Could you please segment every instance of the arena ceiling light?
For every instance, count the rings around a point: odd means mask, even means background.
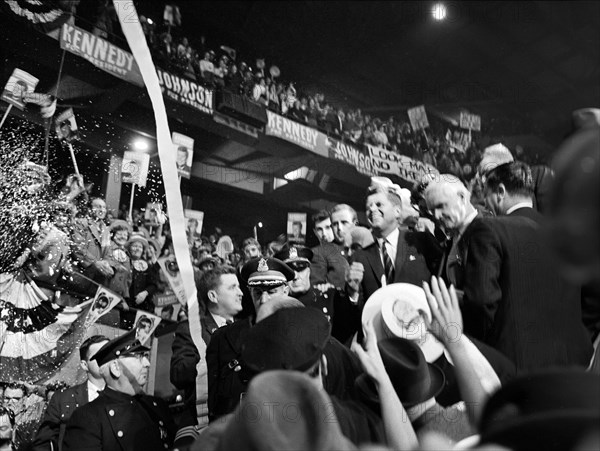
[[[437,3],[432,6],[431,13],[434,20],[439,21],[443,21],[447,16],[447,10],[446,6],[442,3]]]
[[[141,139],[138,138],[132,143],[135,150],[142,151],[147,151],[150,147],[148,141]]]

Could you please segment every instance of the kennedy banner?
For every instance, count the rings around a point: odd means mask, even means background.
[[[192,81],[167,72],[159,68],[156,68],[159,84],[164,96],[179,103],[190,106],[206,114],[212,115],[214,108],[213,95],[213,91],[203,87]]]
[[[143,87],[144,85],[139,68],[132,54],[89,32],[69,24],[64,24],[61,31],[60,38],[60,46],[74,54],[83,57],[97,67],[111,74],[136,85]]]
[[[268,122],[265,131],[266,135],[274,136],[295,144],[319,155],[325,157],[329,156],[327,141],[327,136],[320,132],[305,125],[300,124],[267,110],[267,114]]]
[[[482,130],[481,129],[481,116],[464,112],[460,112],[460,118],[459,123],[461,128],[478,131]]]
[[[17,68],[13,71],[1,95],[1,99],[22,110],[25,108],[25,102],[22,98],[28,93],[33,93],[38,83],[39,79],[22,70]]]
[[[373,162],[370,156],[364,151],[346,143],[332,139],[328,140],[329,157],[354,166],[358,172],[368,176],[373,176],[377,175],[377,171],[373,167]]]

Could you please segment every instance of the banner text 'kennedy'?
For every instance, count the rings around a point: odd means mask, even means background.
[[[132,54],[89,32],[69,24],[64,24],[61,31],[60,40],[60,47],[84,58],[97,67],[109,73],[139,86],[144,86],[140,72]]]

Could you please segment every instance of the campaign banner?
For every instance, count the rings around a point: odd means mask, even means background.
[[[92,324],[110,311],[118,304],[122,301],[122,297],[102,286],[99,286],[90,309],[86,322],[86,327]]]
[[[412,127],[414,131],[415,131],[429,127],[429,125],[424,104],[407,110],[407,113]]]
[[[24,96],[29,93],[33,93],[39,81],[39,79],[20,69],[16,68],[11,75],[1,95],[1,99],[22,110],[25,108]]]
[[[145,187],[147,180],[149,165],[149,155],[137,152],[125,151],[123,157],[121,174],[123,183],[131,183],[143,187]]]
[[[328,147],[327,142],[328,138],[325,134],[320,132],[305,125],[300,124],[267,110],[267,115],[268,121],[265,130],[265,135],[273,136],[288,141],[324,157],[328,157]]]
[[[287,239],[288,243],[293,244],[299,244],[304,245],[306,240],[306,235],[307,213],[301,213],[289,212],[287,222]]]
[[[55,120],[55,130],[59,139],[64,140],[68,142],[79,139],[79,132],[77,124],[74,113],[72,108],[68,108],[57,116]]]
[[[426,175],[438,175],[439,171],[433,166],[403,155],[398,155],[398,171],[396,174],[401,178],[412,183],[420,183]]]
[[[171,254],[171,255],[164,256],[158,259],[158,264],[165,275],[170,286],[180,303],[186,306],[187,300],[183,281],[175,255]]]
[[[460,112],[460,118],[459,123],[460,127],[470,130],[479,131],[481,130],[481,116],[464,112]]]
[[[372,166],[377,174],[398,174],[398,167],[401,155],[395,152],[365,144],[370,156]]]
[[[193,155],[194,139],[188,136],[176,132],[172,132],[172,141],[177,150],[176,158],[176,162],[178,174],[181,177],[189,179],[191,178],[191,170],[193,159]]]
[[[106,40],[78,27],[67,23],[63,25],[60,36],[60,44],[61,48],[84,58],[97,67],[111,74],[143,88],[144,83],[138,66],[132,54],[122,49]]]
[[[135,319],[134,323],[135,335],[136,339],[143,345],[147,345],[151,340],[153,334],[157,327],[161,321],[161,317],[147,312],[142,310],[137,310]]]
[[[184,78],[167,72],[159,68],[156,68],[158,79],[163,95],[179,103],[190,106],[204,113],[211,115],[214,112],[213,91],[201,86],[194,82]]]
[[[201,237],[204,215],[204,211],[199,211],[188,209],[184,209],[184,216],[187,222],[187,230],[188,238],[193,241]]]
[[[378,175],[377,174],[373,167],[373,163],[371,157],[366,152],[348,144],[333,139],[329,139],[328,154],[329,158],[335,159],[354,166],[358,172],[370,176]]]

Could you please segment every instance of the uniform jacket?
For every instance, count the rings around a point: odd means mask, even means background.
[[[63,450],[68,451],[159,451],[163,451],[172,446],[176,432],[176,428],[167,405],[160,399],[146,394],[133,396],[118,392],[108,387],[102,391],[97,399],[77,409],[72,415],[67,425],[63,446]]]
[[[170,380],[177,389],[184,390],[184,403],[186,408],[179,425],[179,429],[186,426],[196,425],[197,421],[196,404],[196,383],[197,371],[196,367],[201,358],[192,339],[188,321],[183,321],[177,327],[174,340],[172,346],[172,355],[170,365]],[[202,334],[202,338],[207,345],[210,343],[212,335],[219,328],[211,314],[201,315]]]
[[[52,442],[52,449],[57,450],[62,449],[62,441],[64,436],[66,425],[75,409],[88,403],[88,397],[87,380],[83,383],[67,389],[55,392],[47,406],[39,429],[33,444],[33,451],[50,451]]]
[[[413,232],[400,229],[397,246],[396,259],[394,265],[394,283],[409,283],[421,286],[423,281],[429,281],[431,274],[438,268],[441,257],[438,244],[433,236],[427,232]],[[353,255],[353,261],[362,263],[364,267],[364,273],[360,288],[359,304],[363,305],[375,290],[381,287],[381,278],[384,272],[380,251],[376,241]]]
[[[497,349],[514,362],[518,372],[543,368],[558,365],[578,365],[587,366],[592,352],[591,342],[582,323],[581,303],[581,289],[568,283],[561,275],[540,233],[543,217],[531,208],[521,208],[506,216],[477,219],[471,224],[463,238],[468,247],[466,259],[463,314],[465,332]]]

